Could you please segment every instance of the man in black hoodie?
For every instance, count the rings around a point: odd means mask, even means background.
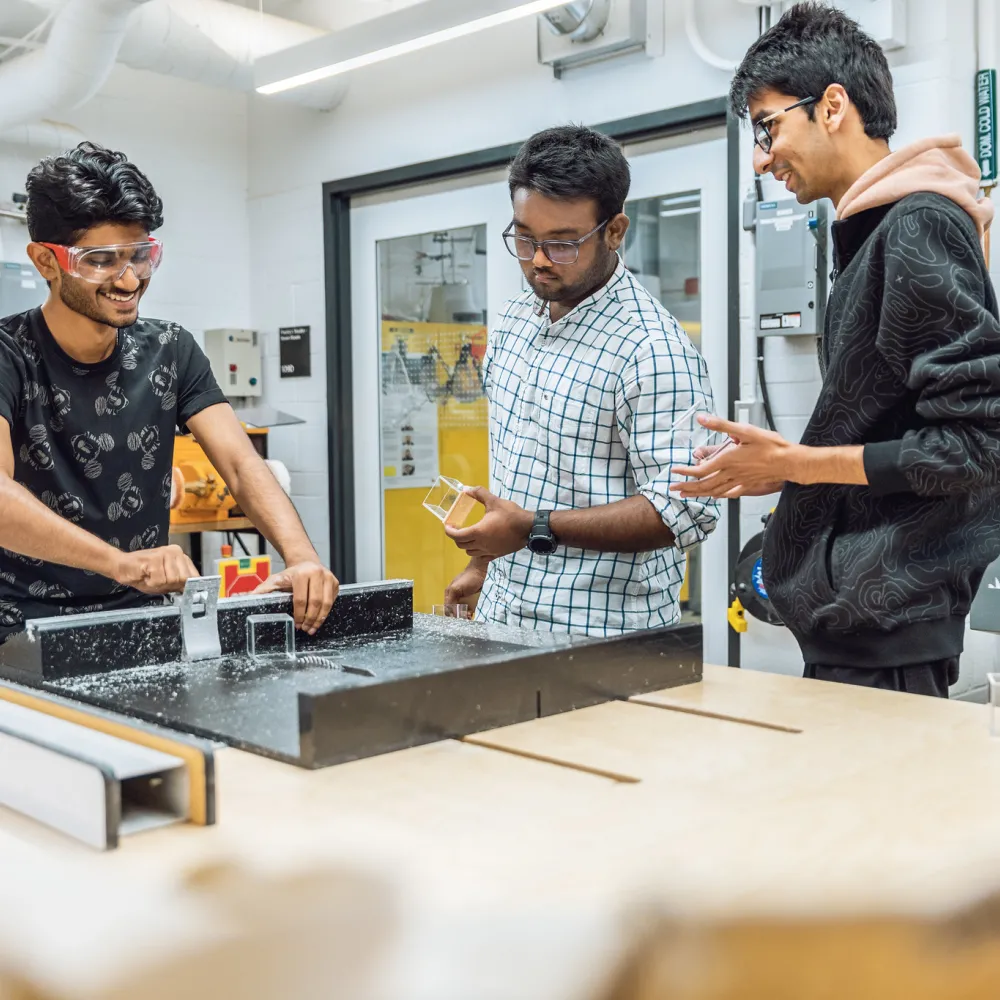
[[[822,390],[800,445],[748,425],[705,418],[706,425],[728,432],[739,443],[694,468],[674,470],[690,478],[675,488],[682,496],[738,497],[782,492],[764,535],[763,576],[773,606],[802,647],[806,676],[946,697],[957,677],[966,615],[987,566],[1000,552],[1000,336],[996,298],[980,244],[993,207],[978,197],[980,171],[954,136],[925,140],[890,154],[888,143],[897,123],[890,71],[882,49],[843,13],[817,3],[799,3],[751,47],[734,77],[729,100],[734,111],[754,123],[754,168],[783,182],[802,204],[827,197],[836,204],[834,279],[821,346]]]

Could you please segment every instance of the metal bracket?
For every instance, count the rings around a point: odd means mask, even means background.
[[[202,660],[220,657],[221,653],[217,613],[221,578],[217,575],[188,579],[179,603],[183,653],[185,660]]]

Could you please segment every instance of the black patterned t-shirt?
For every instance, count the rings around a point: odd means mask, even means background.
[[[206,358],[189,332],[174,323],[145,319],[119,331],[114,353],[99,364],[82,364],[65,353],[52,336],[39,308],[0,320],[0,416],[9,422],[14,456],[14,479],[55,512],[125,552],[167,545],[173,440],[176,429],[206,407],[226,401]],[[151,601],[148,596],[93,573],[28,558],[0,548],[0,643],[30,618],[141,606]]]

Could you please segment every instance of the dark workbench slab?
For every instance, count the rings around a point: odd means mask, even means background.
[[[163,613],[151,617],[147,632],[140,623],[102,619],[64,627],[47,619],[12,645],[0,646],[0,674],[81,701],[307,767],[320,767],[498,727],[695,681],[701,678],[701,627],[688,625],[640,632],[604,640],[480,624],[412,613],[412,589],[407,583],[349,587],[316,637],[298,636],[295,658],[274,651],[252,658],[246,655],[246,616],[262,610],[270,613],[290,610],[290,597],[280,596],[261,603],[220,605],[221,658],[196,661],[180,660],[174,638],[178,620]],[[283,648],[283,626],[262,626],[257,651]]]

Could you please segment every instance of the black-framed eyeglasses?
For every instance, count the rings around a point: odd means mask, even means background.
[[[815,103],[820,98],[814,97],[807,97],[756,122],[753,127],[753,135],[754,141],[765,153],[770,152],[773,140],[768,128],[768,124],[789,111]]]
[[[609,218],[578,240],[552,240],[536,241],[530,237],[514,233],[515,222],[512,221],[503,234],[505,245],[511,255],[523,261],[532,260],[539,248],[552,264],[572,264],[578,260],[581,245],[611,222]]]

